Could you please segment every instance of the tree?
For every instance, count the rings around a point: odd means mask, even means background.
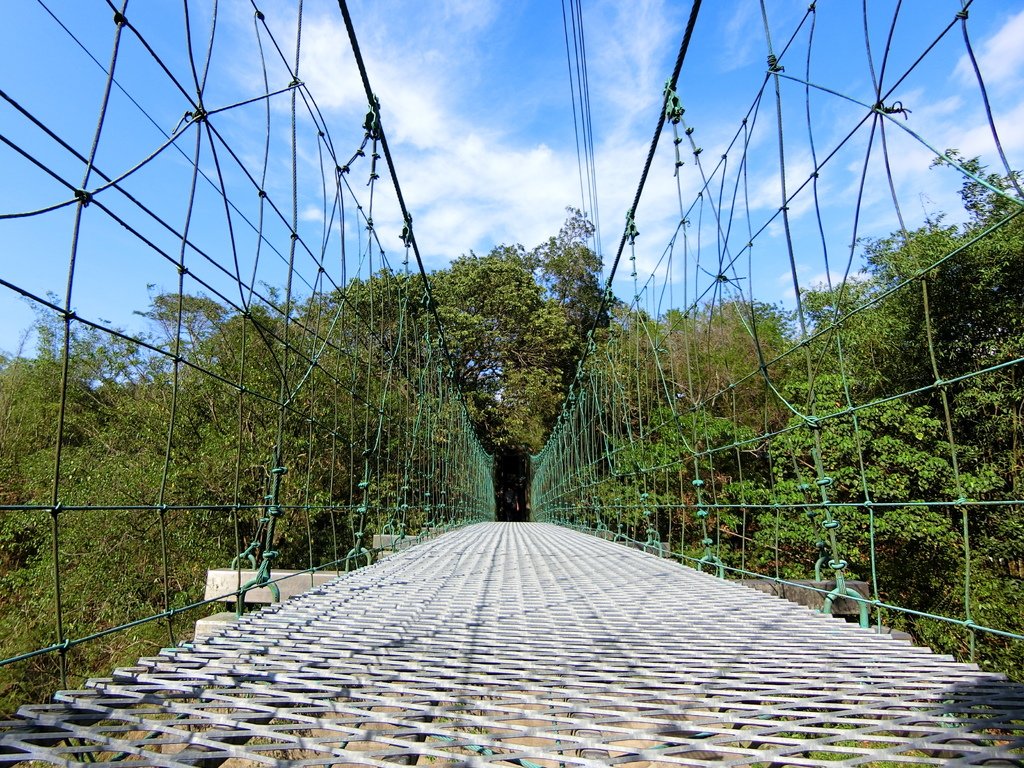
[[[568,207],[568,217],[558,234],[532,250],[531,255],[535,261],[548,296],[552,298],[565,310],[569,324],[581,344],[588,333],[600,320],[607,326],[607,316],[600,318],[604,291],[600,285],[601,259],[588,245],[594,234],[594,226],[579,209]]]
[[[454,363],[456,380],[467,396],[467,404],[483,441],[490,448],[538,451],[562,402],[564,371],[573,343],[566,311],[554,298],[547,298],[534,277],[531,257],[521,245],[500,246],[482,257],[470,252],[433,276],[434,295]]]
[[[965,571],[972,568],[970,611],[975,622],[1021,632],[1020,613],[1011,608],[1020,598],[1020,585],[1007,568],[1024,550],[1024,526],[1018,501],[1024,489],[1024,384],[1020,366],[1024,351],[1024,227],[1011,192],[1018,189],[1016,175],[989,174],[979,162],[949,150],[946,156],[970,172],[960,191],[968,221],[958,226],[939,216],[912,231],[903,230],[867,243],[865,278],[832,291],[811,291],[804,297],[813,325],[821,335],[812,346],[820,373],[816,385],[819,402],[845,405],[844,382],[853,403],[860,404],[858,445],[852,441],[849,416],[825,425],[822,432],[825,460],[833,479],[833,500],[855,501],[863,494],[851,469],[862,462],[873,502],[908,503],[878,512],[876,541],[883,586],[892,602],[942,613],[962,611]],[[911,617],[908,628],[934,648],[964,653],[966,636],[942,623]],[[979,636],[979,658],[1020,677],[1023,652],[989,636]],[[865,521],[853,507],[846,515],[852,528],[860,528],[862,540],[846,539],[855,560],[866,563]],[[933,502],[962,498],[980,504],[961,507]],[[810,446],[796,447],[790,439],[788,449],[797,457],[807,457]],[[927,561],[928,569],[914,569],[912,563]],[[777,490],[790,482],[779,475]],[[964,531],[971,541],[969,563]]]

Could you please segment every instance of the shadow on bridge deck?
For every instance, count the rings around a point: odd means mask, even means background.
[[[205,641],[167,651],[78,691],[60,693],[55,704],[22,708],[17,721],[0,725],[0,762],[31,760],[62,764],[82,760],[150,765],[379,765],[678,766],[1020,765],[1024,751],[1024,687],[943,656],[620,545],[549,525],[492,523],[473,526],[437,538],[270,609],[249,616]]]

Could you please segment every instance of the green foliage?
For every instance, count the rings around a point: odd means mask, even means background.
[[[579,209],[567,208],[569,216],[557,235],[533,249],[531,255],[540,271],[542,281],[547,293],[565,312],[569,325],[575,333],[577,344],[582,344],[591,328],[608,321],[601,316],[604,295],[599,279],[602,266],[600,258],[588,245],[594,233],[594,226]],[[578,353],[582,351],[582,347],[573,350]]]
[[[558,413],[588,332],[599,319],[603,295],[599,284],[600,260],[586,244],[594,229],[581,212],[569,208],[569,218],[557,236],[528,252],[523,245],[499,245],[486,255],[467,254],[432,276],[433,293],[455,362],[457,381],[468,397],[467,404],[482,441],[491,449],[539,450]]]
[[[384,272],[295,304],[288,323],[273,301],[237,312],[205,296],[159,294],[143,314],[151,330],[135,340],[42,312],[37,320],[37,354],[2,361],[0,382],[0,591],[18,598],[0,602],[0,659],[100,634],[66,653],[71,685],[190,635],[194,621],[215,608],[204,607],[103,635],[108,630],[201,601],[208,567],[227,567],[247,547],[259,563],[266,553],[275,568],[344,567],[346,554],[385,530],[410,536],[489,514],[492,496],[489,459],[479,448],[446,368],[420,279]],[[0,712],[27,701],[44,699],[59,684],[57,653],[50,652],[1,669]],[[284,471],[277,492],[271,493],[273,471],[279,462]],[[274,537],[268,534],[274,508],[282,512]]]
[[[692,565],[760,572],[795,579],[813,578],[816,562],[826,578],[865,579],[878,601],[1024,635],[1020,605],[1024,564],[1024,381],[1024,226],[1017,178],[987,173],[978,163],[951,152],[946,157],[968,172],[961,195],[970,220],[957,227],[938,218],[917,229],[864,243],[865,272],[841,286],[804,292],[801,323],[776,307],[720,299],[655,319],[636,307],[617,309],[580,388],[571,394],[551,440],[535,460],[534,502],[542,516],[604,528],[639,542],[660,540]],[[971,657],[971,634],[958,624],[885,609],[878,617],[940,651]],[[977,631],[972,652],[980,664],[1024,680],[1024,643]]]

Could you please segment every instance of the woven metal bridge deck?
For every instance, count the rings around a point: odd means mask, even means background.
[[[671,765],[758,766],[1021,765],[1024,758],[1024,686],[766,595],[616,544],[546,524],[475,525],[420,545],[279,606],[254,614],[206,641],[173,650],[58,697],[57,704],[23,707],[17,721],[0,724],[0,763],[23,760],[186,766],[311,765]]]

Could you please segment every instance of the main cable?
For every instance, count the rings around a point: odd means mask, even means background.
[[[611,268],[607,277],[600,307],[588,333],[588,340],[592,340],[595,333],[610,307],[611,288],[626,244],[635,234],[631,235],[633,217],[640,201],[660,139],[666,118],[666,104],[669,93],[675,90],[682,67],[689,48],[702,0],[693,0],[690,13],[671,76],[666,85],[665,92],[655,130],[637,187],[632,205],[627,215],[628,223],[622,234]],[[571,388],[575,389],[584,365],[589,358],[594,345],[588,343],[577,365],[576,377]]]
[[[453,377],[455,372],[454,359],[449,348],[443,326],[434,301],[429,280],[412,227],[412,217],[406,205],[379,112],[379,104],[371,86],[346,0],[338,0],[354,56],[370,109],[376,111],[377,128],[382,151],[385,158],[404,222],[403,238],[414,254],[419,272],[424,282],[424,291],[427,299],[428,309],[434,319],[439,335],[438,340],[448,362],[450,371]],[[461,394],[461,386],[456,382],[458,390]]]

